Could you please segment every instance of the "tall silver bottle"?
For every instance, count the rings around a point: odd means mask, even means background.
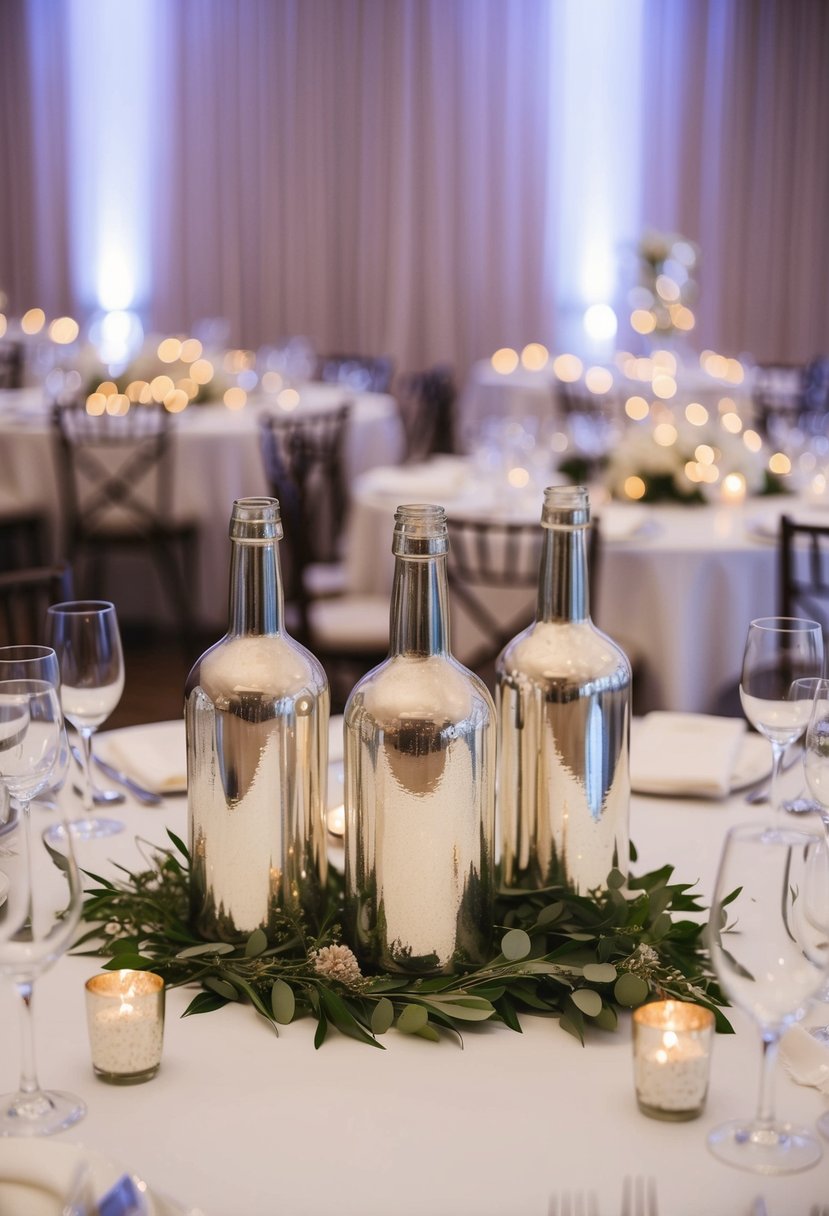
[[[540,569],[536,621],[506,645],[495,666],[499,740],[498,805],[502,851],[502,880],[508,885],[543,886],[562,881],[581,894],[604,886],[614,864],[628,872],[630,783],[629,768],[630,665],[622,649],[595,627],[590,619],[586,546],[589,526],[589,496],[583,487],[549,487],[545,492],[541,523],[545,531]]]
[[[189,845],[191,852],[191,914],[194,927],[208,939],[236,941],[258,928],[272,929],[280,909],[315,911],[327,878],[325,813],[330,692],[321,663],[285,632],[278,543],[283,534],[278,500],[261,497],[236,500],[230,522],[229,632],[192,667],[185,689],[185,717],[187,746]]]
[[[391,607],[390,656],[355,685],[345,709],[345,881],[351,943],[359,958],[370,967],[411,974],[449,974],[459,967],[484,962],[489,952],[494,893],[494,848],[495,709],[491,696],[481,680],[452,657],[449,646],[446,558],[448,543],[444,509],[435,505],[410,505],[397,509],[392,547],[396,558]]]

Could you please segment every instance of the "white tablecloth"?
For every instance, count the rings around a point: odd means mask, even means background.
[[[246,1006],[180,1020],[193,992],[169,991],[163,1064],[155,1080],[135,1087],[111,1087],[92,1076],[85,1020],[83,983],[98,969],[94,959],[66,956],[37,983],[36,1008],[40,1081],[81,1094],[90,1108],[84,1121],[58,1138],[86,1145],[140,1173],[152,1187],[199,1207],[210,1216],[545,1216],[553,1189],[596,1189],[602,1216],[619,1216],[623,1176],[650,1173],[657,1179],[662,1216],[749,1216],[755,1197],[764,1195],[770,1216],[803,1216],[829,1196],[829,1158],[804,1174],[766,1179],[729,1168],[711,1157],[705,1145],[706,1131],[724,1119],[754,1113],[760,1065],[759,1033],[740,1011],[730,1013],[737,1033],[715,1040],[709,1102],[701,1119],[687,1123],[658,1123],[637,1112],[633,1087],[629,1017],[623,1016],[617,1033],[593,1035],[585,1048],[546,1018],[525,1017],[522,1036],[497,1025],[466,1033],[464,1050],[448,1039],[437,1046],[390,1032],[382,1052],[332,1033],[321,1050],[314,1051],[312,1021],[281,1028],[278,1036]],[[763,815],[736,796],[726,804],[634,797],[630,832],[639,850],[638,872],[671,861],[678,881],[697,882],[709,897],[723,833],[733,823]],[[172,799],[160,809],[122,808],[129,830],[118,837],[83,844],[82,863],[93,872],[105,872],[112,858],[133,866],[138,862],[133,836],[164,844],[166,826],[185,834],[185,799]],[[780,1068],[776,1100],[779,1114],[810,1125],[827,1106],[817,1090],[796,1086]],[[0,1090],[15,1088],[19,1061],[14,1002],[7,985],[1,986],[0,1013],[5,1030],[0,1058]],[[829,1006],[816,1006],[809,1020],[817,1025],[829,1019]]]
[[[641,712],[655,708],[707,712],[714,708],[718,692],[738,680],[748,622],[777,611],[774,531],[781,512],[829,520],[829,510],[816,508],[790,495],[753,499],[741,506],[697,506],[601,504],[594,507],[604,535],[595,600],[595,619],[600,628],[632,646],[642,661],[637,705]],[[544,493],[540,488],[528,493],[480,487],[471,471],[467,482],[458,482],[455,463],[445,494],[440,495],[440,479],[428,474],[423,486],[433,497],[411,497],[415,486],[402,483],[395,491],[389,470],[371,470],[355,482],[347,539],[348,584],[356,592],[381,592],[390,588],[393,566],[391,547],[394,508],[404,501],[432,501],[444,504],[448,513],[539,521]],[[462,608],[452,599],[453,650],[462,662],[478,640]],[[525,592],[491,600],[502,605],[504,620],[511,620],[524,602],[531,620],[534,596]]]
[[[230,411],[221,404],[191,407],[176,417],[173,443],[174,479],[173,512],[176,518],[192,518],[199,526],[199,584],[192,597],[200,623],[214,628],[226,625],[229,548],[227,529],[234,498],[268,493],[260,451],[257,418],[266,405],[252,398],[241,412]],[[47,418],[31,391],[0,393],[0,511],[22,507],[46,510],[52,520],[56,546],[60,543],[58,495],[53,445]],[[403,453],[402,425],[394,398],[386,394],[347,393],[354,402],[345,452],[348,480],[375,465],[395,463]],[[141,620],[166,614],[166,603],[145,563],[123,562],[123,575],[113,581],[111,595],[122,616]],[[342,387],[312,383],[301,388],[298,410],[316,411],[334,407],[345,398]],[[128,579],[129,595],[124,594],[122,577]]]

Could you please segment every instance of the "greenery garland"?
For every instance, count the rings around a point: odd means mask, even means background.
[[[271,941],[257,928],[242,946],[203,941],[189,926],[189,854],[176,834],[167,832],[173,848],[148,845],[147,868],[136,873],[120,866],[121,877],[114,881],[89,873],[95,886],[86,892],[82,918],[93,925],[76,943],[75,953],[109,957],[106,969],[150,969],[161,975],[169,986],[201,985],[184,1015],[213,1011],[232,1001],[247,1001],[275,1028],[305,1014],[317,1019],[315,1047],[322,1046],[330,1026],[369,1045],[382,1047],[378,1040],[390,1027],[437,1042],[442,1030],[456,1033],[478,1022],[497,1021],[520,1033],[520,1013],[556,1016],[560,1027],[584,1042],[587,1029],[615,1030],[619,1008],[630,1008],[660,996],[690,1000],[713,1010],[718,1031],[732,1030],[720,1007],[726,1003],[713,976],[703,939],[704,923],[672,917],[674,913],[703,911],[689,885],[671,883],[673,867],[667,866],[627,881],[618,869],[610,873],[607,890],[585,897],[559,886],[539,890],[507,889],[498,892],[495,927],[500,949],[486,965],[458,976],[414,979],[386,974],[363,976],[350,949],[342,944],[343,878],[332,871],[326,917],[315,927],[287,913]]]

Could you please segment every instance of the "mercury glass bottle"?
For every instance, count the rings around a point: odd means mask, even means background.
[[[496,666],[499,743],[498,802],[502,850],[502,880],[508,885],[543,886],[562,881],[581,894],[605,886],[608,874],[616,864],[626,874],[629,852],[629,762],[630,664],[620,648],[593,625],[589,613],[587,554],[589,507],[587,491],[580,487],[549,487],[545,492],[541,523],[544,530],[536,621],[504,647]]]
[[[452,657],[449,647],[446,559],[448,544],[445,511],[437,505],[410,505],[397,508],[392,548],[396,558],[391,607],[389,657],[354,686],[345,711],[346,896],[352,945],[363,964],[408,974],[444,974],[485,960],[489,951],[494,892],[493,860],[495,739],[494,705],[485,684]]]
[[[236,941],[259,927],[271,931],[281,909],[315,911],[327,877],[325,819],[329,705],[328,683],[319,661],[285,632],[278,543],[283,533],[278,500],[261,497],[235,501],[230,522],[231,550],[228,633],[196,662],[187,680],[185,699],[187,747],[189,842],[191,853],[191,913],[194,927],[208,939]]]

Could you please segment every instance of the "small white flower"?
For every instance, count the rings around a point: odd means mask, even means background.
[[[362,977],[357,959],[349,947],[341,944],[336,944],[323,947],[310,953],[309,958],[316,973],[325,977],[339,982],[348,987],[353,987],[358,985]]]

